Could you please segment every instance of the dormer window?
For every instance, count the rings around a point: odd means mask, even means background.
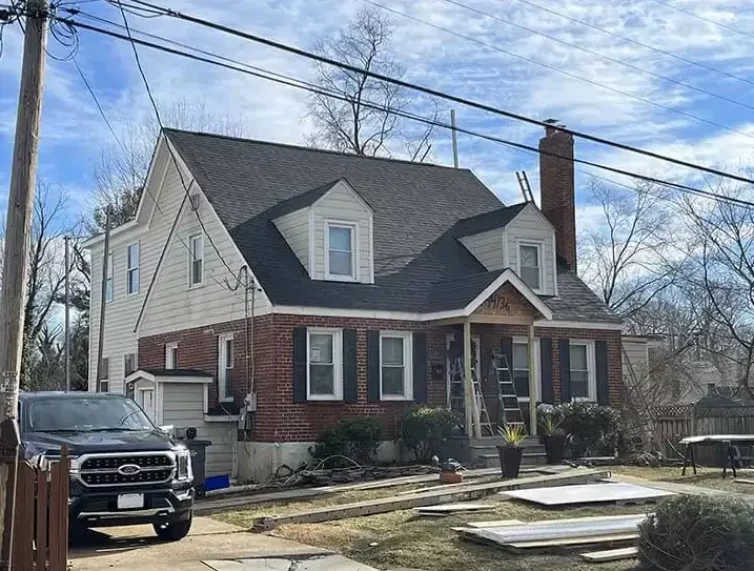
[[[356,225],[336,222],[326,222],[326,279],[348,281],[352,281],[357,279],[355,254],[357,229]]]
[[[542,248],[541,244],[533,243],[519,243],[519,276],[533,291],[537,292],[541,290],[542,281]]]

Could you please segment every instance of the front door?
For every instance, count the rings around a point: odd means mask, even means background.
[[[137,398],[136,401],[141,407],[150,419],[156,423],[155,410],[154,388],[139,388],[136,393]]]
[[[463,417],[465,413],[464,360],[463,353],[463,341],[458,334],[448,333],[446,337],[446,385],[447,409],[458,413]],[[472,358],[472,374],[474,382],[481,380],[480,341],[478,336],[472,336],[471,344]]]

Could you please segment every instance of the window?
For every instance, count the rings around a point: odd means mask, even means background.
[[[380,366],[381,400],[412,400],[412,369],[411,333],[381,333],[380,340]]]
[[[106,302],[111,302],[113,299],[113,261],[112,254],[109,254],[107,258],[107,263],[105,283],[105,298]]]
[[[326,232],[326,248],[327,252],[326,269],[326,278],[338,280],[356,280],[355,243],[356,228],[354,225],[327,223]]]
[[[140,273],[139,269],[140,259],[140,252],[139,243],[128,246],[127,251],[127,295],[139,294],[140,278]]]
[[[308,361],[307,400],[342,400],[342,332],[338,330],[309,329],[308,334],[308,342],[307,347]]]
[[[529,383],[530,376],[529,363],[529,357],[528,342],[518,342],[514,341],[512,347],[513,351],[512,360],[513,378],[517,395],[519,399],[528,401],[530,396]]]
[[[166,344],[165,351],[165,369],[176,369],[178,362],[178,343],[176,342]]]
[[[537,291],[541,289],[542,276],[541,251],[541,245],[537,244],[519,244],[519,273],[521,278],[532,290]]]
[[[577,342],[571,341],[569,345],[571,394],[572,400],[596,400],[596,381],[595,372],[594,349],[593,343],[589,342]]]
[[[124,355],[124,378],[133,373],[136,369],[136,355],[132,353]]]
[[[98,392],[109,392],[109,358],[104,357],[101,362],[99,376],[100,378],[98,384]]]
[[[218,359],[218,392],[220,401],[233,401],[232,381],[233,361],[234,357],[233,338],[233,334],[224,334],[219,336]]]
[[[189,266],[188,270],[189,276],[189,287],[197,286],[203,284],[203,264],[204,260],[203,235],[194,235],[189,237]]]

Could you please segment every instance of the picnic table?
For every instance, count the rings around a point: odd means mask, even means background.
[[[703,435],[687,437],[679,442],[685,446],[684,462],[682,473],[685,477],[687,467],[690,462],[696,476],[697,471],[694,448],[700,444],[716,444],[722,448],[721,462],[722,464],[722,477],[725,478],[727,473],[727,468],[730,464],[734,479],[736,476],[736,445],[750,445],[754,446],[754,435],[742,435]]]

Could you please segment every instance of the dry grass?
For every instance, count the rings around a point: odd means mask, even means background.
[[[657,468],[622,466],[611,468],[616,473],[648,480],[678,483],[712,489],[747,494],[754,494],[754,485],[748,484],[736,483],[729,469],[727,478],[723,479],[721,468],[697,468],[698,473],[694,476],[692,468],[688,468],[685,476],[682,476],[682,467],[661,467]],[[738,470],[738,477],[754,480],[754,472],[750,470]]]
[[[444,518],[418,518],[409,510],[314,524],[289,524],[278,527],[273,533],[278,536],[311,545],[339,552],[353,559],[380,569],[406,567],[434,571],[469,569],[477,571],[496,571],[503,568],[507,571],[560,571],[564,569],[583,571],[595,571],[594,566],[582,561],[573,553],[536,553],[520,555],[461,539],[451,528],[475,521],[502,519],[519,519],[524,521],[635,513],[644,513],[646,508],[608,506],[562,510],[543,510],[518,502],[506,501],[502,496],[491,496],[478,501],[495,505],[494,512],[451,516]],[[408,487],[356,492],[312,500],[295,502],[286,505],[264,506],[250,510],[214,515],[225,522],[248,527],[254,518],[265,514],[284,513],[329,505],[392,496]],[[601,565],[598,571],[625,571],[632,568],[632,561]]]
[[[495,505],[495,512],[451,516],[444,518],[418,518],[409,510],[314,524],[289,524],[280,526],[273,533],[281,537],[342,553],[350,558],[379,569],[404,567],[435,571],[470,569],[477,571],[563,571],[626,571],[633,568],[635,561],[623,561],[595,565],[582,561],[574,551],[546,553],[538,551],[521,555],[463,540],[450,528],[474,521],[502,519],[536,520],[641,513],[651,510],[651,506],[639,507],[598,506],[555,510],[547,510],[516,502],[495,495],[478,501]],[[394,488],[351,492],[283,504],[257,506],[253,509],[216,515],[218,519],[248,528],[254,518],[263,515],[280,514],[320,507],[394,496],[403,490],[416,489],[420,486],[402,486]],[[702,468],[696,476],[689,472],[682,478],[680,468],[615,467],[614,472],[648,480],[674,482],[715,489],[754,494],[754,485],[736,484],[731,477],[722,480],[720,469]],[[744,471],[740,477],[754,477]]]

